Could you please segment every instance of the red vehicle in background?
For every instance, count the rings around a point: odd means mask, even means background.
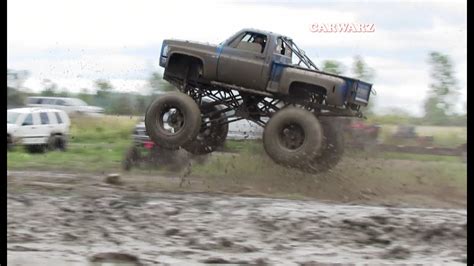
[[[145,128],[145,124],[142,122],[135,126],[132,135],[133,144],[127,151],[124,159],[122,162],[122,166],[124,170],[129,171],[133,167],[138,167],[144,164],[147,164],[151,166],[160,168],[164,167],[172,171],[179,171],[188,166],[192,159],[198,163],[203,163],[207,156],[205,155],[192,155],[182,149],[168,149],[154,143],[148,136]]]
[[[370,147],[377,144],[381,126],[374,124],[368,124],[363,121],[357,120],[347,120],[345,126],[345,130],[347,137],[346,143],[353,146],[364,148]]]

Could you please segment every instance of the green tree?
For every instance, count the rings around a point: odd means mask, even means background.
[[[7,87],[7,106],[8,108],[15,107],[23,106],[25,104],[26,94],[19,90],[15,88],[11,87]]]
[[[345,68],[343,64],[341,62],[334,60],[326,60],[322,62],[322,70],[325,72],[332,73],[337,75],[341,75],[345,72]]]
[[[372,82],[375,75],[375,71],[366,64],[366,63],[361,56],[358,55],[354,57],[354,61],[352,67],[352,72],[355,77],[356,78],[360,80],[368,82]],[[373,108],[375,100],[373,96],[375,95],[371,95],[369,99],[369,103],[367,107],[365,109],[365,113],[368,115],[373,115]]]
[[[148,80],[149,85],[151,88],[151,94],[156,94],[161,92],[172,91],[176,90],[176,88],[172,85],[164,80],[161,74],[157,72],[153,72]]]
[[[99,79],[95,81],[95,84],[97,88],[97,96],[100,98],[105,98],[110,95],[111,91],[113,91],[114,88],[113,87],[109,81],[103,79]]]
[[[79,93],[78,93],[77,97],[89,104],[92,104],[93,100],[93,95],[90,94],[87,88],[81,88]]]
[[[431,66],[430,76],[433,81],[430,85],[430,91],[428,92],[428,96],[424,104],[425,120],[430,123],[436,125],[442,125],[448,123],[449,117],[454,115],[454,107],[459,94],[459,89],[457,85],[457,81],[454,75],[453,65],[448,55],[445,55],[438,52],[430,52],[428,61]]]
[[[127,94],[121,94],[116,98],[114,97],[110,107],[110,112],[114,114],[121,115],[130,115],[134,113],[134,110],[133,105],[131,99],[131,95]]]
[[[56,94],[57,96],[62,97],[70,97],[71,95],[66,87],[62,87],[60,91],[57,93]]]
[[[23,106],[25,104],[25,100],[27,96],[25,92],[21,90],[24,82],[29,76],[29,71],[18,71],[10,69],[7,69],[7,108]]]
[[[42,83],[43,87],[43,89],[40,94],[42,96],[56,96],[57,94],[57,88],[58,88],[57,84],[52,81],[48,79],[43,79]]]

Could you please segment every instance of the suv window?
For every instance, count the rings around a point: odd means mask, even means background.
[[[55,103],[55,99],[43,99],[41,103],[44,104],[50,105],[54,105]]]
[[[28,98],[27,101],[28,104],[36,104],[40,103],[40,100],[42,99],[36,98]]]
[[[33,121],[32,114],[28,114],[24,120],[22,124],[22,126],[29,126],[33,125]]]
[[[54,112],[55,116],[56,116],[57,122],[58,124],[62,124],[63,122],[61,118],[61,117],[58,112]]]
[[[265,35],[257,33],[248,32],[244,34],[244,35],[237,44],[236,47],[238,49],[245,50],[253,52],[263,53],[264,50],[266,46],[267,41],[267,37]]]
[[[47,113],[42,112],[41,114],[40,112],[40,116],[41,124],[48,124],[50,123],[49,118],[47,114]]]
[[[63,100],[56,100],[55,104],[57,105],[61,105],[62,106],[66,105],[66,102]]]

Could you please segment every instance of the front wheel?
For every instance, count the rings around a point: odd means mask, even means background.
[[[157,144],[166,148],[175,149],[194,139],[198,135],[201,124],[201,113],[197,104],[191,97],[183,93],[176,92],[172,92],[159,97],[150,105],[146,113],[145,120],[146,131],[151,140]]]
[[[317,155],[321,146],[322,140],[322,131],[320,123],[314,114],[304,109],[295,107],[289,107],[279,111],[272,116],[265,127],[263,135],[263,142],[265,150],[271,159],[277,163],[285,166],[298,168],[307,163]]]

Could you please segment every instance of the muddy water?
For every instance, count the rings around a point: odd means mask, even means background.
[[[299,201],[196,194],[143,193],[111,189],[102,191],[97,188],[96,193],[86,195],[75,192],[70,195],[54,195],[34,190],[22,193],[8,192],[8,224],[7,241],[9,265],[138,265],[133,259],[121,264],[108,264],[93,258],[109,256],[109,261],[125,256],[135,258],[143,265],[167,264],[194,265],[217,263],[244,264],[311,265],[318,263],[349,263],[358,262],[374,264],[394,263],[401,264],[421,263],[426,264],[465,264],[466,244],[466,211],[449,209],[392,208],[328,204],[311,201]]]

